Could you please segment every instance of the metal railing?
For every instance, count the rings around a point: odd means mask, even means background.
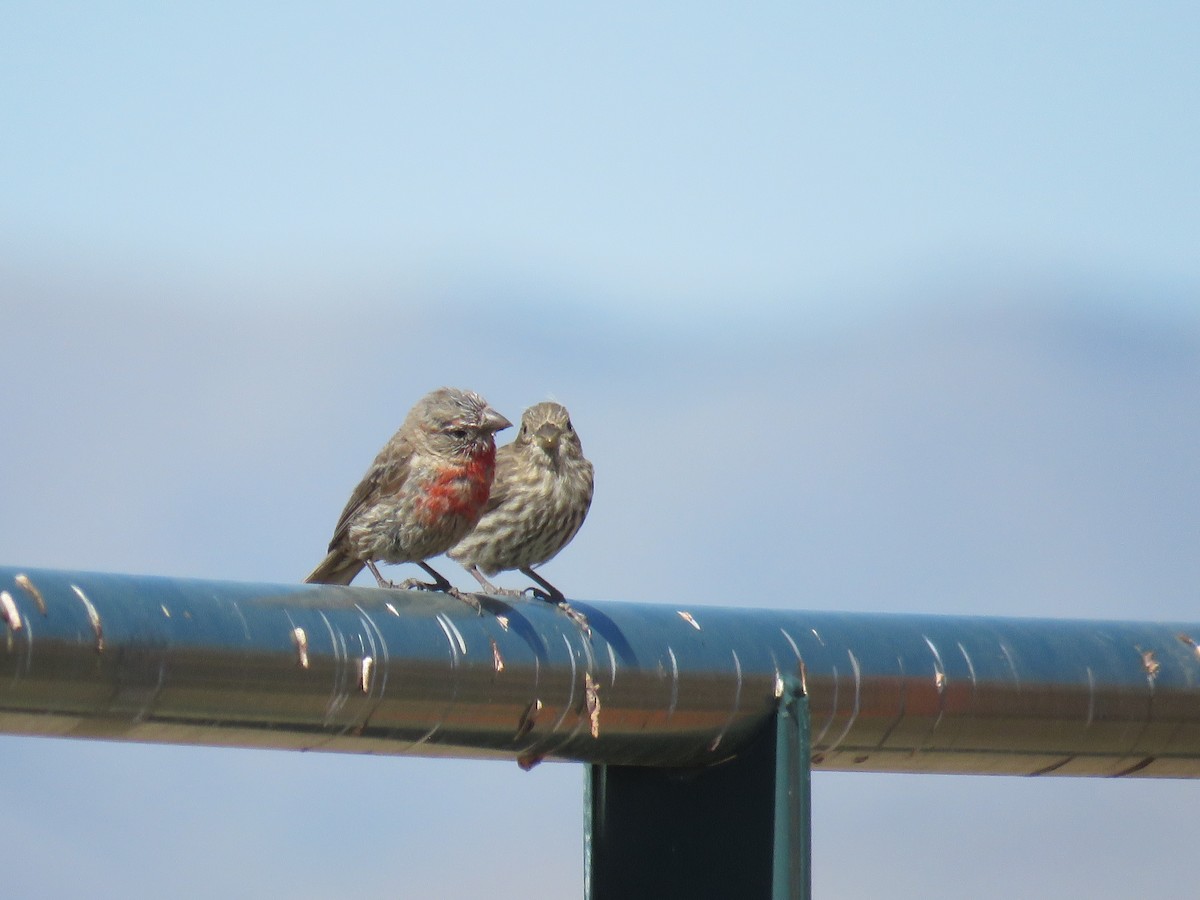
[[[710,775],[747,766],[771,788],[758,790],[770,837],[808,811],[781,813],[778,790],[805,793],[809,761],[817,769],[1047,775],[1200,777],[1200,625],[803,612],[666,603],[570,602],[588,618],[589,630],[548,602],[482,597],[483,615],[455,598],[430,593],[307,585],[254,584],[0,567],[0,612],[5,645],[0,655],[0,733],[332,751],[512,758],[527,766],[546,758],[592,764],[592,896],[629,896],[629,888],[603,890],[604,873],[625,870],[621,837],[596,830],[625,810],[669,809],[680,772],[691,771],[692,800]],[[799,887],[779,888],[787,873],[775,848],[775,896],[801,896]],[[812,738],[798,739],[797,697]],[[644,780],[660,777],[661,797]]]

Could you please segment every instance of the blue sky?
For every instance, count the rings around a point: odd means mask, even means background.
[[[1196,177],[1198,75],[1193,52],[1200,16],[1193,4],[863,4],[849,9],[769,2],[752,8],[657,3],[616,10],[564,4],[422,6],[363,3],[341,8],[318,4],[48,4],[10,4],[0,15],[6,132],[0,162],[9,174],[0,233],[13,249],[35,256],[60,250],[107,266],[244,280],[269,296],[290,279],[346,284],[404,281],[515,280],[638,310],[651,306],[681,314],[714,307],[836,305],[851,290],[871,295],[948,268],[1046,269],[1195,287],[1200,204]]]
[[[1200,568],[1200,152],[1200,11],[1192,4],[759,5],[752,8],[651,4],[631,8],[268,4],[40,4],[0,7],[0,173],[1,419],[10,424],[0,474],[5,563],[269,581],[298,581],[318,560],[349,490],[415,399],[443,382],[477,389],[510,418],[549,395],[567,403],[598,473],[596,504],[579,538],[546,572],[576,597],[866,610],[1195,620]],[[353,868],[360,896],[445,895],[447,866],[456,866],[455,895],[575,896],[581,877],[581,771],[573,766],[365,758],[2,738],[0,760],[23,775],[0,824],[2,846],[31,864],[10,871],[26,893],[132,896],[339,892]],[[1191,882],[1196,784],[818,774],[815,875],[821,895],[927,897],[932,883],[968,896],[1119,896]],[[475,870],[456,869],[467,833]],[[53,865],[66,845],[80,865]]]

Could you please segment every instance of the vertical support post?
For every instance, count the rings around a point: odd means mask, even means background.
[[[811,900],[811,737],[808,699],[800,679],[786,677],[775,722],[776,740],[775,811],[772,900]]]
[[[798,679],[786,679],[777,715],[746,748],[724,763],[697,770],[591,764],[586,771],[585,894],[588,900],[688,897],[734,897],[763,900],[807,900],[810,896],[810,759],[807,700]]]

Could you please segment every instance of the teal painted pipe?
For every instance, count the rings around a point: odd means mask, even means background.
[[[1197,777],[1200,773],[1200,624],[1181,624],[857,614],[701,606],[678,600],[648,603],[571,601],[589,619],[590,635],[560,610],[542,601],[483,598],[483,616],[455,598],[419,592],[307,585],[254,584],[0,567],[0,731],[19,734],[374,753],[513,758],[527,765],[546,758],[617,765],[696,766],[727,759],[769,723],[788,676],[801,677],[809,700],[814,769],[830,770]]]

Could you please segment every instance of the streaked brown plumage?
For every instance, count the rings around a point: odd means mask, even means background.
[[[374,562],[416,562],[435,579],[432,584],[411,580],[400,584],[454,592],[447,580],[423,561],[451,548],[476,525],[486,506],[494,476],[496,451],[494,433],[512,424],[489,406],[477,393],[442,387],[423,397],[410,411],[401,427],[386,443],[350,497],[334,531],[327,556],[305,580],[312,583],[347,584],[367,565],[381,587],[395,586],[381,576]]]
[[[485,577],[504,570],[519,570],[545,590],[533,593],[560,604],[564,595],[532,570],[551,559],[569,543],[581,527],[592,501],[594,483],[593,466],[584,456],[566,407],[552,401],[535,404],[524,412],[517,438],[497,451],[496,474],[485,513],[473,530],[447,553],[473,575],[487,592],[509,594],[519,592],[497,590]]]

